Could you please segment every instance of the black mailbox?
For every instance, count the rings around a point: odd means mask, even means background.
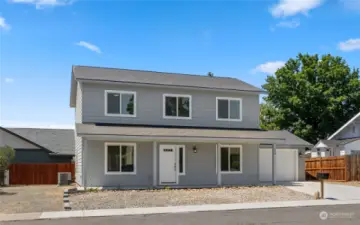
[[[329,173],[317,173],[317,179],[322,180],[328,179],[329,177]]]

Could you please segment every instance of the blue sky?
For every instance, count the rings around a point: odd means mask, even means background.
[[[68,127],[74,125],[74,110],[69,107],[71,65],[87,65],[175,72],[197,74],[205,74],[210,71],[217,76],[227,76],[236,77],[257,86],[264,84],[267,74],[271,74],[287,60],[300,52],[324,54],[329,53],[344,57],[351,67],[360,67],[360,0],[326,0],[202,1],[94,1],[32,0],[8,0],[0,2],[0,87],[1,91],[0,124],[7,126]]]

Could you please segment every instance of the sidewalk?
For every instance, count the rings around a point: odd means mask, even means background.
[[[68,211],[48,212],[16,214],[0,214],[0,221],[36,220],[41,219],[56,219],[65,218],[88,217],[111,216],[138,215],[158,214],[175,213],[195,212],[206,211],[214,211],[237,210],[255,209],[274,208],[297,207],[311,206],[356,204],[360,204],[360,200],[335,201],[333,200],[305,200],[303,201],[288,201],[266,202],[248,203],[226,204],[216,204],[196,205],[178,206],[162,207],[140,208],[109,209],[90,210]]]
[[[325,196],[324,197],[328,199],[343,200],[360,200],[360,187],[348,186],[347,185],[335,184],[325,182],[324,187],[324,192]],[[292,190],[305,193],[310,195],[313,196],[316,191],[320,191],[320,182],[315,182],[308,181],[304,182],[300,182],[284,183],[282,185]]]

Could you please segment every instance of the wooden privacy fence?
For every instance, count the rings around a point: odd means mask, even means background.
[[[58,172],[71,172],[72,180],[74,180],[75,168],[74,163],[44,163],[34,164],[10,164],[9,169],[10,185],[19,185],[42,184],[57,184],[58,180]]]
[[[344,181],[360,181],[360,155],[351,155],[349,156],[340,156],[322,157],[307,159],[305,162],[305,171],[307,180],[312,180],[316,179],[317,173],[321,172],[325,173],[329,173],[329,180]]]

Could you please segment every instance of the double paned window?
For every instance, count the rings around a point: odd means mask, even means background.
[[[234,146],[230,145],[228,146],[222,146],[220,147],[221,163],[220,161],[221,167],[221,171],[224,172],[230,172],[228,173],[235,172],[242,173],[242,147],[240,146]]]
[[[216,98],[217,104],[217,118],[215,119],[220,120],[237,121],[241,121],[242,119],[242,99],[238,98],[228,98],[218,97]]]
[[[120,116],[129,117],[135,117],[136,115],[136,93],[134,92],[122,91],[105,91],[105,114],[108,115]]]
[[[187,95],[182,95],[164,94],[163,101],[164,101],[164,105],[163,110],[164,108],[163,117],[166,118],[174,118],[187,119],[191,119],[191,96]]]
[[[123,174],[135,174],[136,172],[136,145],[131,143],[106,143],[105,146],[105,173],[109,174],[113,173],[118,174],[118,173]]]

